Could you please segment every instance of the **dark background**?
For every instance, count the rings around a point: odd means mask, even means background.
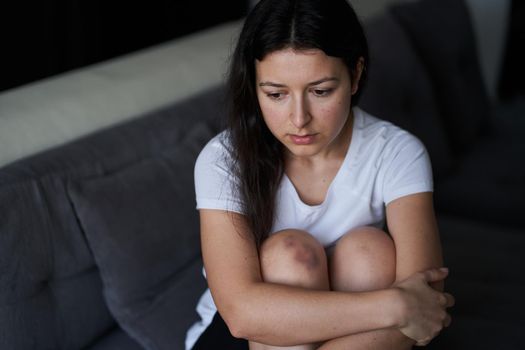
[[[501,75],[499,83],[499,97],[503,99],[508,99],[520,94],[525,94],[525,1],[521,0],[513,0],[512,5],[506,46],[506,50],[503,61]]]
[[[30,1],[21,1],[1,1],[0,9],[0,91],[16,87],[40,79],[101,61],[163,42],[224,22],[241,18],[248,12],[249,0],[216,1],[212,0],[194,1],[162,0],[136,1],[112,0],[60,0]],[[501,99],[508,99],[525,92],[525,56],[523,46],[525,39],[525,2],[521,0],[513,0],[505,52],[500,75],[498,94]]]
[[[26,83],[104,60],[176,38],[189,33],[245,16],[249,1],[243,0],[213,1],[215,0],[193,1],[163,0],[133,1],[115,0],[58,0],[22,1],[2,1],[0,7],[0,91],[19,86]]]

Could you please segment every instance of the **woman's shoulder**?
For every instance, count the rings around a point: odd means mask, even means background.
[[[229,150],[229,140],[228,133],[223,131],[211,139],[204,147],[200,153],[195,164],[194,175],[195,189],[197,204],[197,208],[216,209],[231,211],[242,213],[242,207],[237,197],[237,180],[232,170],[233,166]]]
[[[355,126],[360,133],[363,144],[378,143],[392,145],[399,145],[409,143],[419,144],[423,146],[420,140],[415,135],[393,123],[371,114],[356,106],[354,109],[355,122]]]
[[[417,158],[427,154],[426,147],[419,138],[402,128],[388,121],[379,118],[368,113],[361,109],[357,108],[354,113],[355,117],[355,123],[358,141],[357,142],[356,157],[361,161],[387,166],[393,162],[398,163],[408,163],[415,157]]]
[[[210,139],[200,152],[200,153],[197,159],[197,163],[205,161],[210,162],[220,161],[229,158],[231,149],[229,140],[228,131],[224,130]]]

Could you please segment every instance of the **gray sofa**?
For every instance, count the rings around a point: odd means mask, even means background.
[[[157,93],[126,81],[125,86],[133,86],[129,96],[101,94],[97,84],[97,95],[74,94],[77,99],[89,101],[97,115],[108,111],[96,103],[102,100],[124,106],[146,94],[148,107],[131,112],[113,111],[113,125],[79,126],[78,136],[65,135],[59,145],[40,144],[41,151],[12,149],[13,156],[0,167],[0,349],[182,349],[186,329],[196,320],[195,305],[205,287],[199,245],[198,222],[193,190],[193,164],[200,149],[220,129],[224,109],[221,73],[224,67],[215,65],[214,74],[202,74],[203,65],[193,66],[195,75],[202,80],[184,93],[168,95],[183,82],[196,82],[185,68],[185,79],[163,84]],[[360,107],[411,130],[424,141],[432,157],[436,182],[435,198],[446,264],[452,270],[446,286],[456,297],[452,325],[427,347],[437,349],[522,349],[525,340],[524,273],[525,230],[523,225],[525,180],[523,160],[524,146],[518,135],[525,130],[516,114],[525,111],[520,101],[495,107],[486,95],[477,59],[469,13],[462,2],[451,0],[428,0],[391,7],[387,12],[365,21],[372,57],[369,82]],[[213,30],[189,40],[202,46],[202,37],[212,38],[209,46],[201,47],[195,55],[212,55],[211,51],[228,50],[238,26],[232,23],[219,39]],[[114,74],[131,61],[116,62],[87,70],[102,72],[118,83],[122,77],[133,78],[133,73]],[[16,96],[38,95],[39,85],[0,97],[0,113]],[[11,138],[13,144],[28,135],[7,130],[1,113],[0,138]],[[48,88],[83,75],[82,71],[49,82]],[[36,118],[28,124],[33,132],[46,122]],[[68,96],[68,89],[59,89],[54,98],[61,101]],[[160,57],[153,50],[139,57]],[[186,50],[176,58],[194,58]],[[38,139],[26,141],[39,147]],[[149,68],[140,74],[151,77]],[[185,43],[170,43],[177,48]],[[167,47],[159,48],[165,56]],[[158,70],[157,80],[165,70]],[[133,65],[138,80],[142,79]]]
[[[221,84],[231,43],[238,30],[239,22],[232,22],[128,56],[0,94],[0,275],[0,349],[182,349],[186,330],[196,319],[195,306],[206,285],[201,272],[198,223],[193,190],[193,166],[195,158],[207,140],[219,131],[220,117],[224,114]]]
[[[219,128],[212,122],[217,113],[213,100],[218,100],[217,91],[94,134],[58,148],[11,164],[3,168],[0,177],[1,246],[2,265],[1,348],[10,349],[126,349],[141,348],[118,328],[116,322],[130,335],[148,349],[182,348],[185,331],[196,318],[194,307],[205,286],[201,273],[197,214],[194,208],[192,170],[195,157],[204,144]]]

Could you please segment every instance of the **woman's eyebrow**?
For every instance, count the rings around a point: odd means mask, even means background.
[[[325,82],[330,81],[339,81],[339,79],[335,77],[327,77],[308,83],[308,86],[311,86],[318,85]],[[263,81],[259,83],[259,86],[268,86],[282,88],[282,87],[286,87],[286,85],[273,82],[269,81]]]
[[[318,85],[325,82],[330,81],[334,81],[339,82],[339,79],[335,77],[326,77],[319,80],[312,82],[308,84],[309,86]]]

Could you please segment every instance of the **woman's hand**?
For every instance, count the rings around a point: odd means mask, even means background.
[[[441,281],[447,277],[448,273],[448,269],[431,269],[421,272],[415,273],[408,278],[394,285],[394,287],[401,291],[401,297],[403,310],[404,320],[399,328],[401,332],[410,338],[416,341],[416,346],[423,346],[428,344],[441,331],[443,327],[448,327],[451,321],[450,316],[445,309],[454,305],[454,297],[450,294],[437,291],[432,288],[429,283]]]

